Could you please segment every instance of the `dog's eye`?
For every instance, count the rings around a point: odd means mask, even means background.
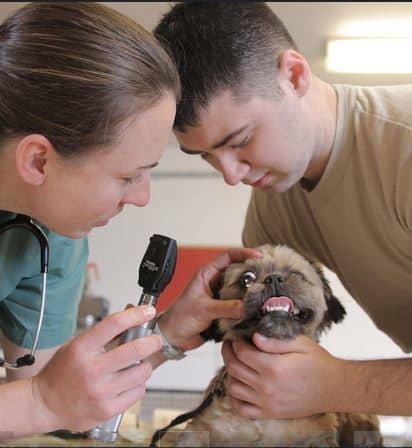
[[[256,280],[256,274],[252,271],[245,271],[241,276],[239,280],[240,286],[243,288],[249,288]]]

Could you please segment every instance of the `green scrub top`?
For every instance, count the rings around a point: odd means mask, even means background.
[[[0,328],[4,335],[16,345],[30,349],[34,339],[38,321],[41,302],[42,278],[40,271],[40,246],[36,238],[28,231],[24,229],[12,229],[0,234]],[[63,343],[74,335],[76,327],[78,308],[83,292],[88,254],[88,245],[87,238],[79,239],[71,239],[59,235],[41,226],[48,238],[50,248],[47,281],[46,302],[43,323],[39,339],[38,348],[42,349],[54,347]],[[4,223],[17,215],[8,212],[0,211],[0,223]]]

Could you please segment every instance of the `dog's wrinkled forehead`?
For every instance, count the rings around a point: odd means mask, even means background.
[[[275,246],[269,245],[265,245],[255,248],[263,253],[263,257],[258,259],[248,259],[241,263],[233,263],[226,270],[224,278],[224,285],[228,285],[235,282],[244,272],[249,270],[254,272],[258,281],[262,281],[269,275],[277,274],[281,275],[290,272],[300,272],[314,285],[321,285],[322,281],[313,265],[305,258],[289,247],[282,245]]]

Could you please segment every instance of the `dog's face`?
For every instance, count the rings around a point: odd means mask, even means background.
[[[263,253],[263,257],[259,259],[249,259],[242,263],[235,263],[229,266],[224,273],[223,284],[218,293],[218,298],[222,300],[243,298],[245,313],[243,320],[220,319],[217,323],[217,330],[224,339],[232,339],[241,337],[251,342],[252,333],[258,332],[266,336],[281,339],[293,338],[301,334],[307,335],[317,341],[320,333],[334,322],[338,322],[342,320],[345,314],[345,310],[338,300],[333,295],[321,269],[287,246],[274,246],[269,244],[256,248]]]

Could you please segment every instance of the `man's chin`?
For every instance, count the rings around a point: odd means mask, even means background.
[[[286,192],[301,182],[301,177],[295,175],[292,179],[292,177],[285,177],[281,179],[278,179],[271,183],[270,187],[270,191],[278,193],[284,193]]]
[[[274,182],[266,188],[265,189],[265,190],[281,194],[282,193],[284,193],[291,189],[295,184],[288,182]]]

